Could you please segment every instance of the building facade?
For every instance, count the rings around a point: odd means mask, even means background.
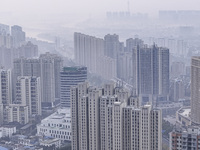
[[[28,106],[26,106],[19,104],[11,104],[7,106],[6,106],[4,110],[5,114],[6,114],[4,118],[4,123],[15,122],[19,122],[21,124],[27,124],[29,121],[29,110]]]
[[[138,108],[138,98],[130,96],[128,92],[122,88],[116,87],[108,84],[101,88],[89,87],[88,83],[81,83],[77,86],[71,88],[71,103],[72,125],[72,150],[118,150],[139,149],[156,150],[160,150],[162,145],[162,125],[162,115],[161,110],[153,109],[151,105],[139,106]]]
[[[11,70],[0,70],[0,104],[7,105],[12,103],[12,79]]]
[[[187,150],[191,149],[194,150],[198,150],[200,147],[200,132],[199,127],[191,126],[186,129],[178,129],[174,131],[173,131],[168,135],[170,135],[169,146],[170,146],[169,149],[172,150]]]
[[[13,43],[14,47],[18,48],[17,47],[21,46],[22,43],[25,42],[25,37],[26,39],[25,34],[25,33],[26,32],[22,31],[22,27],[18,26],[19,25],[15,25],[11,27],[11,34],[13,38],[13,41],[14,45]]]
[[[33,76],[40,77],[41,83],[41,94],[42,92],[41,98],[42,103],[44,107],[50,107],[54,106],[56,100],[60,98],[60,73],[62,66],[63,61],[62,61],[61,57],[60,57],[55,54],[45,53],[47,54],[42,54],[39,59],[22,58],[16,59],[14,60],[13,79],[14,80],[13,85],[15,85],[17,81],[17,77],[20,76]],[[15,89],[14,88],[14,93],[16,93]]]
[[[199,89],[200,85],[200,57],[192,57],[191,64],[191,116],[192,122],[196,124],[200,124],[200,97],[199,99],[200,91]]]
[[[67,108],[63,109],[58,109],[57,112],[54,113],[41,121],[41,123],[37,125],[37,135],[42,136],[46,136],[56,138],[62,141],[71,141],[71,122],[70,109],[66,109]]]
[[[22,104],[23,105],[28,106],[29,110],[29,116],[36,115],[40,115],[42,114],[41,109],[41,86],[40,77],[28,76],[20,76],[17,78],[16,89],[16,94],[14,103],[18,104]]]
[[[78,83],[85,82],[87,79],[87,67],[63,67],[62,71],[60,73],[60,87],[61,85],[60,94],[60,102],[62,107],[70,107],[70,89],[72,86],[76,86]]]
[[[113,50],[111,49],[115,47],[118,49],[119,49],[119,45],[117,46],[116,42],[114,42],[116,39],[113,41],[112,39],[109,43],[109,39],[105,38],[107,39],[107,42],[103,39],[98,38],[80,33],[74,33],[74,45],[75,57],[75,61],[78,65],[85,66],[87,67],[88,71],[89,71],[96,74],[101,76],[105,79],[107,79],[109,80],[117,76],[117,62],[116,57],[118,52],[117,51],[119,50],[115,50],[115,58],[111,57],[110,56]],[[106,48],[107,50],[104,49]],[[105,52],[106,50],[106,54]]]

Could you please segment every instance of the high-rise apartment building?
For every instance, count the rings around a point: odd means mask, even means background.
[[[129,96],[129,92],[128,92],[122,88],[116,87],[111,84],[106,84],[104,88],[89,87],[88,83],[81,83],[77,86],[71,88],[71,104],[72,126],[72,150],[114,150],[137,149],[156,150],[160,150],[162,145],[162,115],[161,110],[153,109],[151,105],[140,106],[138,107],[138,97]]]
[[[6,69],[11,69],[13,65],[14,51],[16,50],[12,48],[0,47],[0,66],[5,68]]]
[[[117,72],[117,76],[120,80],[121,79],[127,83],[131,84],[132,86],[133,82],[133,65],[132,52],[123,52],[118,55]]]
[[[13,37],[11,35],[7,34],[8,35],[0,34],[0,47],[11,48],[13,47]]]
[[[22,31],[22,27],[18,26],[19,25],[15,25],[11,27],[11,34],[13,38],[14,43],[14,47],[16,47],[16,48],[20,46],[24,41],[25,43],[25,33],[26,32]]]
[[[136,48],[138,47],[136,46],[142,47],[144,44],[143,40],[142,40],[138,38],[132,39],[134,38],[130,38],[126,40],[126,50],[127,52],[131,52],[132,54],[132,51]]]
[[[119,36],[115,34],[113,35],[112,35],[109,34],[105,35],[104,39],[105,43],[104,48],[104,52],[105,56],[106,56],[116,59],[119,52],[120,48]]]
[[[193,58],[192,56],[191,63],[191,116],[192,122],[196,124],[200,124],[200,96],[199,98],[200,94],[200,57],[196,56],[194,56]]]
[[[70,107],[70,89],[72,86],[76,86],[78,83],[85,82],[87,79],[87,67],[80,67],[76,66],[78,67],[63,67],[62,71],[60,73],[60,84],[61,88],[60,92],[60,100],[61,106],[68,107]]]
[[[116,66],[117,66],[116,56],[114,60],[114,58],[109,56],[110,55],[105,54],[105,47],[107,47],[107,51],[108,51],[117,46],[114,46],[116,42],[112,43],[110,40],[110,43],[108,39],[107,44],[104,43],[106,42],[102,39],[87,35],[79,33],[74,33],[74,44],[75,58],[75,62],[79,65],[88,67],[87,68],[89,72],[95,73],[103,77],[104,78],[109,80],[117,76],[117,70]],[[119,41],[118,44],[117,49],[119,49]],[[103,46],[106,45],[108,46]]]
[[[136,90],[139,95],[161,95],[167,97],[169,93],[169,49],[160,47],[158,47],[154,45],[154,46],[149,48],[145,46],[143,47],[139,47],[135,50],[136,56],[136,69],[133,74],[136,74],[135,82],[136,84]]]
[[[17,78],[16,89],[16,94],[15,98],[16,98],[14,102],[17,104],[21,104],[25,106],[28,106],[29,112],[29,116],[36,115],[41,115],[41,88],[40,83],[41,85],[40,78],[41,77],[27,76],[20,76]]]
[[[41,77],[41,68],[40,61],[37,59],[32,59],[28,58],[30,59],[24,58],[17,58],[19,59],[15,59],[13,63],[13,85],[12,83],[13,87],[13,98],[16,94],[16,90],[15,86],[16,88],[17,78],[20,76],[32,76]],[[42,82],[42,80],[40,81]],[[42,83],[40,84],[42,85]],[[43,96],[43,93],[42,94]]]
[[[41,95],[42,102],[44,107],[53,106],[55,101],[60,98],[60,73],[62,66],[63,61],[62,61],[61,57],[60,57],[55,54],[45,53],[47,54],[42,54],[39,59],[33,59],[21,58],[14,60],[14,67],[13,71],[14,79],[14,86],[16,83],[17,77],[20,76],[33,76],[40,77],[41,83],[41,87],[42,97]]]
[[[11,70],[5,70],[1,69],[0,72],[0,124],[2,124],[6,122],[7,120],[7,115],[5,110],[6,106],[7,106],[12,103],[12,83]]]
[[[12,103],[12,83],[11,70],[0,70],[0,104],[7,105],[8,105]]]
[[[41,53],[39,60],[40,58],[41,69],[42,71],[41,80],[46,80],[46,82],[43,82],[42,88],[48,87],[48,84],[52,83],[51,84],[52,88],[54,85],[52,84],[55,84],[55,92],[53,91],[51,92],[55,93],[55,98],[58,99],[60,98],[60,71],[62,70],[63,62],[62,58],[59,56],[55,54],[53,54],[46,52],[48,53],[42,54]],[[49,72],[52,72],[51,77],[49,73]],[[42,98],[45,99],[48,101],[47,98]],[[52,99],[53,95],[52,96],[50,99]],[[49,93],[48,91],[45,92]]]
[[[19,58],[22,57],[29,58],[38,57],[38,46],[33,44],[29,41],[30,42],[28,42],[20,47],[16,50],[17,52],[17,53],[15,57]]]
[[[6,35],[10,33],[9,30],[9,26],[4,24],[0,24],[0,35]]]
[[[99,62],[100,61],[98,61],[101,56],[104,56],[104,40],[102,39],[87,35],[79,33],[74,33],[74,42],[75,58],[75,62],[79,65],[86,66],[90,72],[96,73],[98,70],[97,66]]]

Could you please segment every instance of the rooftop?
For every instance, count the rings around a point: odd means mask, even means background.
[[[191,109],[190,107],[183,107],[179,109],[178,112],[179,114],[185,117],[190,117]]]
[[[40,124],[37,125],[40,125],[45,126],[49,124],[49,123],[52,124],[52,123],[55,124],[55,123],[57,124],[61,123],[59,124],[63,124],[63,123],[67,125],[70,125],[71,123],[71,113],[70,108],[63,108],[59,109],[54,113],[42,120]]]

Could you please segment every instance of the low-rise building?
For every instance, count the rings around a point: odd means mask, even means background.
[[[200,149],[200,129],[199,127],[191,126],[186,129],[176,129],[170,133],[169,148],[171,150],[196,150]]]
[[[186,126],[186,127],[190,125],[191,125],[191,116],[190,118],[191,112],[191,107],[183,107],[179,109],[176,113],[176,122],[180,124],[182,126]]]
[[[59,139],[51,138],[42,138],[44,139],[40,139],[40,144],[41,146],[50,147],[55,146],[55,148],[60,148],[61,144],[60,140]]]
[[[28,106],[25,106],[21,104],[11,104],[7,106],[6,107],[4,111],[6,112],[6,117],[7,123],[12,122],[19,122],[21,124],[27,124],[29,122],[28,111]]]
[[[71,120],[70,109],[68,108],[62,108],[64,109],[59,109],[54,113],[41,121],[41,123],[37,125],[37,135],[42,136],[46,136],[56,138],[62,141],[71,141]]]
[[[0,129],[0,138],[3,137],[11,137],[15,132],[16,134],[16,127],[15,126],[11,126],[7,125],[9,126],[1,126]]]

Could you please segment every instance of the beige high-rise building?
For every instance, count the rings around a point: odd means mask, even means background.
[[[200,57],[198,56],[194,56],[193,58],[192,56],[191,65],[191,116],[192,122],[196,124],[200,124],[200,108],[199,110],[200,106]]]
[[[129,96],[129,92],[122,88],[107,84],[103,88],[99,88],[89,87],[87,83],[81,83],[76,87],[71,87],[71,106],[72,132],[71,136],[72,140],[72,150],[128,150],[132,149],[137,150],[158,150],[162,149],[162,114],[161,110],[153,109],[151,105],[138,106],[139,104],[137,97]]]

